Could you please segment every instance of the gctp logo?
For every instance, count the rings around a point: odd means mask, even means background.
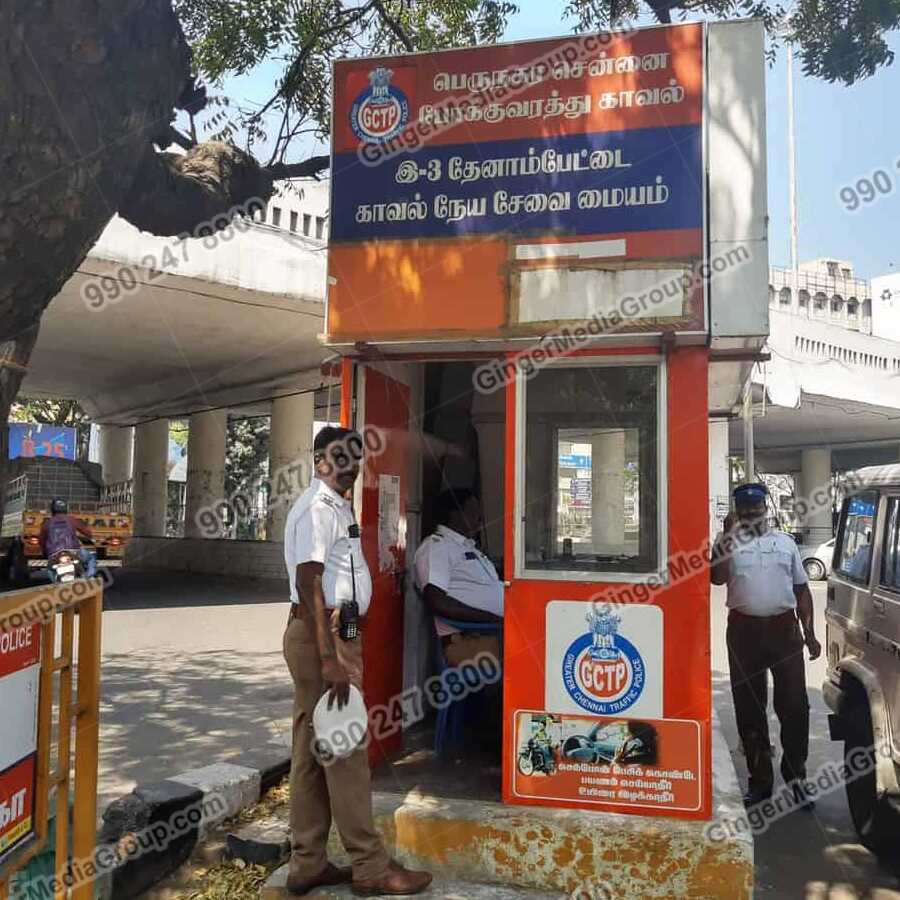
[[[646,674],[643,659],[633,644],[617,632],[621,618],[610,613],[599,613],[595,608],[585,617],[591,630],[572,642],[564,656],[562,671],[566,691],[581,708],[598,715],[613,715],[625,711],[639,699],[644,689]]]
[[[365,143],[380,143],[396,135],[406,124],[409,118],[409,104],[406,94],[400,89],[390,84],[394,72],[384,67],[378,67],[369,74],[370,86],[357,97],[350,111],[351,127],[358,138]]]

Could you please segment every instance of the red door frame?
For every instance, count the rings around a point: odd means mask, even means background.
[[[363,627],[364,693],[370,719],[370,762],[374,765],[400,749],[402,737],[401,718],[398,714],[403,687],[404,627],[402,577],[406,563],[405,532],[401,525],[405,520],[408,473],[409,387],[365,364],[358,369],[353,361],[345,359],[342,366],[341,419],[343,427],[352,427],[352,389],[357,371],[363,376],[360,390],[363,395],[356,411],[356,427],[364,433],[374,426],[380,431],[379,440],[364,441],[366,449],[362,473],[360,520],[363,549],[373,582],[372,604]],[[379,478],[381,474],[400,475],[399,519],[401,524],[399,544],[392,547],[393,565],[382,569],[379,548]]]

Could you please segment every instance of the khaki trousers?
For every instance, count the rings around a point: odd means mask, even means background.
[[[354,880],[366,880],[379,877],[386,871],[390,858],[373,824],[370,766],[364,745],[345,758],[333,760],[329,765],[320,765],[313,752],[312,713],[324,690],[321,674],[321,665],[313,624],[310,620],[291,617],[283,638],[284,656],[295,685],[292,763],[290,777],[290,821],[292,836],[291,875],[302,880],[315,878],[323,872],[327,864],[326,846],[333,818],[345,849],[351,858]],[[336,635],[334,640],[339,660],[345,667],[353,684],[362,690],[362,647],[360,638],[345,642]],[[332,629],[337,630],[337,616]]]
[[[499,639],[492,635],[482,635],[475,633],[458,633],[451,636],[450,640],[444,642],[444,657],[449,666],[459,667],[468,662],[472,662],[480,653],[487,653],[493,656],[498,661],[500,657],[500,648]]]

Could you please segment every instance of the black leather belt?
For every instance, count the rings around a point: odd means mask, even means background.
[[[796,610],[789,610],[773,616],[752,616],[734,609],[729,610],[729,619],[733,618],[742,622],[748,622],[776,624],[780,622],[786,622],[790,620],[796,620]]]

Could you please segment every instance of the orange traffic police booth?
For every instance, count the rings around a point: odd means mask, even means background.
[[[375,593],[365,630],[366,703],[383,710],[426,675],[431,623],[406,578],[416,545],[434,528],[433,498],[446,487],[472,490],[481,500],[485,522],[480,544],[505,581],[503,644],[503,799],[507,803],[578,807],[639,814],[707,818],[711,811],[708,442],[710,410],[736,403],[735,385],[763,331],[751,314],[728,318],[764,269],[764,148],[761,133],[762,37],[755,22],[731,28],[690,24],[335,63],[331,216],[325,343],[342,356],[342,421],[386,436],[366,458],[357,501]],[[555,763],[548,772],[521,761],[533,738],[550,747]],[[710,126],[723,109],[738,118],[728,138]],[[396,751],[400,734],[384,732],[378,752]],[[727,204],[744,209],[723,225]],[[747,166],[727,157],[735,145]]]

